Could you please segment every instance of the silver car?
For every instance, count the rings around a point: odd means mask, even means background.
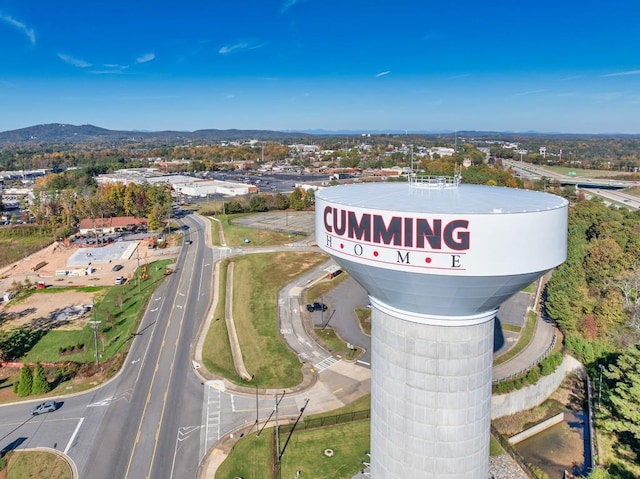
[[[44,413],[52,412],[56,410],[56,403],[53,401],[46,401],[36,406],[32,409],[32,415],[38,415]]]

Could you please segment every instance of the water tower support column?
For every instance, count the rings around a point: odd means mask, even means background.
[[[371,429],[371,468],[373,478],[397,479],[404,478],[420,479],[435,478],[486,479],[488,467],[493,343],[495,310],[471,317],[439,317],[403,312],[385,305],[372,298],[372,406]]]

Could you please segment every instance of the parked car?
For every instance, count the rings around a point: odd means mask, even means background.
[[[44,413],[52,412],[56,410],[57,407],[55,402],[53,401],[46,401],[40,404],[39,404],[32,409],[32,415],[38,415]]]
[[[115,278],[114,283],[116,285],[121,285],[125,283],[126,282],[126,278],[123,276],[117,276],[119,277]]]
[[[320,311],[325,311],[327,310],[327,306],[325,304],[317,302],[313,302],[315,303],[307,304],[306,307],[309,312]]]
[[[117,264],[112,267],[112,271],[121,271],[119,270],[123,269],[123,265],[119,264]]]

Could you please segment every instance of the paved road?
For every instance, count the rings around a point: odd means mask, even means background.
[[[183,220],[192,227],[187,234],[194,244],[182,248],[177,259],[176,273],[167,278],[154,293],[142,321],[138,334],[133,338],[129,354],[120,374],[106,385],[93,391],[73,397],[59,399],[61,407],[55,412],[33,418],[29,415],[30,405],[22,403],[0,408],[0,437],[2,447],[12,445],[21,448],[40,446],[54,447],[67,453],[75,461],[81,478],[127,478],[174,477],[194,477],[204,452],[201,446],[204,386],[192,371],[191,347],[209,303],[213,253],[205,244],[203,228],[204,220],[190,217]]]
[[[194,243],[184,247],[177,260],[176,274],[169,277],[154,294],[128,356],[128,363],[109,389],[114,389],[106,396],[100,388],[98,400],[90,405],[90,413],[96,417],[86,425],[68,454],[76,461],[81,477],[112,478],[172,477],[173,471],[178,470],[183,474],[194,475],[199,461],[199,449],[203,387],[196,375],[192,373],[190,349],[210,299],[210,282],[213,260],[211,251],[205,247],[202,221],[187,216],[184,221],[191,226],[187,235]],[[87,441],[92,447],[82,447]]]

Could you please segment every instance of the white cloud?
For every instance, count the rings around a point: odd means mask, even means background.
[[[90,67],[93,65],[83,60],[78,59],[66,54],[62,53],[58,53],[57,55],[60,59],[69,64],[79,68],[85,68]]]
[[[247,42],[240,42],[235,44],[221,47],[218,51],[218,53],[223,55],[231,53],[234,51],[248,50],[252,50],[260,48],[264,46],[264,43],[260,44],[254,44]]]
[[[28,27],[23,23],[7,15],[0,13],[0,20],[18,29],[27,36],[31,43],[34,45],[36,44],[36,40],[35,31],[31,28]]]
[[[602,77],[608,77],[625,76],[636,75],[640,75],[640,70],[629,70],[631,71],[626,71],[618,72],[602,75]]]
[[[376,77],[380,77],[385,76],[391,73],[390,71],[384,71],[380,72],[375,75]]]
[[[281,8],[280,12],[281,14],[286,12],[289,9],[294,6],[297,2],[297,0],[285,0]]]
[[[136,63],[146,63],[155,59],[155,54],[153,53],[148,53],[141,56],[136,59]]]
[[[90,71],[91,74],[100,75],[120,75],[125,73],[123,69],[121,67],[120,69],[100,70],[94,70]]]

